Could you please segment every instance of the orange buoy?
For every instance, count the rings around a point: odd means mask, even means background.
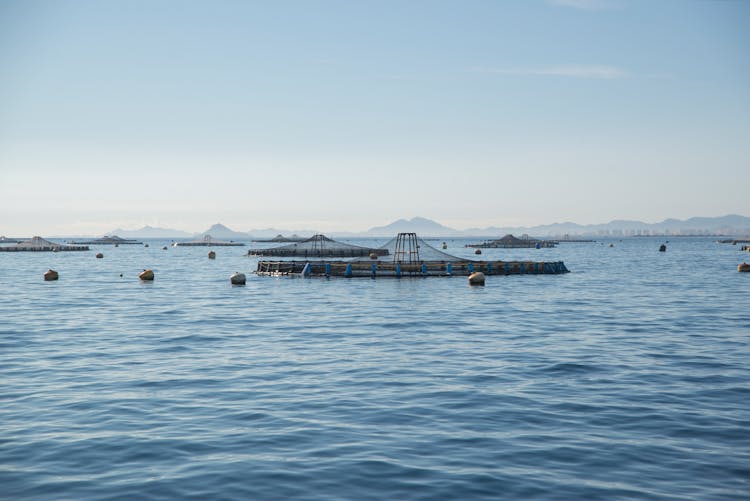
[[[485,275],[481,272],[475,272],[468,276],[469,284],[473,286],[476,285],[485,285]]]
[[[213,251],[209,251],[208,254],[208,258],[211,259],[215,259],[216,257],[216,253]]]
[[[743,263],[738,265],[738,272],[750,272],[750,264],[743,262]]]
[[[57,271],[50,269],[48,271],[44,273],[44,280],[47,281],[55,281],[59,279],[59,275]]]
[[[139,275],[140,280],[145,281],[153,281],[154,279],[154,273],[151,269],[147,269],[142,271]]]

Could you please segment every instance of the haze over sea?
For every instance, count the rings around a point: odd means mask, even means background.
[[[485,287],[469,287],[465,278],[374,279],[259,277],[249,273],[246,287],[231,287],[227,277],[234,271],[252,272],[257,262],[242,248],[216,248],[216,261],[206,259],[207,248],[160,248],[169,241],[149,241],[150,245],[93,246],[90,252],[0,254],[0,380],[0,499],[456,499],[460,498],[637,499],[747,499],[750,495],[750,307],[750,276],[735,269],[748,254],[706,238],[671,238],[666,253],[656,252],[663,240],[652,237],[565,244],[553,249],[485,249],[484,259],[564,260],[571,273],[565,275],[489,276]],[[464,240],[448,240],[450,253],[471,257]],[[140,283],[136,274],[147,266],[156,272],[154,283]],[[59,282],[41,281],[47,267],[60,271]]]

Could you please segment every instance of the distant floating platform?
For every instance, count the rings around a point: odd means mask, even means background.
[[[214,239],[209,235],[205,235],[202,239],[194,241],[184,242],[178,242],[173,245],[176,246],[239,246],[243,246],[246,244],[239,242],[225,241]]]
[[[365,261],[259,261],[255,273],[259,275],[272,276],[295,275],[349,277],[389,277],[393,278],[408,277],[435,277],[468,276],[475,272],[481,272],[487,275],[561,274],[569,272],[563,262],[501,261],[466,261],[453,262],[421,262],[409,263]]]
[[[0,246],[0,252],[48,252],[71,251],[88,251],[90,247],[79,245],[67,245],[51,242],[35,235],[32,239],[9,246]]]
[[[72,244],[81,245],[113,245],[142,244],[143,242],[132,239],[126,239],[113,235],[87,241],[80,241],[72,242]]]
[[[721,243],[728,243],[733,245],[745,243],[750,243],[750,239],[722,239],[724,240],[719,240],[716,242]]]
[[[302,242],[308,239],[305,237],[300,237],[296,235],[292,235],[291,237],[285,237],[280,234],[275,237],[268,239],[254,239],[253,242],[264,243],[287,243]]]
[[[557,243],[556,241],[525,238],[520,239],[510,234],[509,234],[499,239],[487,241],[479,244],[467,244],[466,247],[475,248],[552,248],[556,247]]]

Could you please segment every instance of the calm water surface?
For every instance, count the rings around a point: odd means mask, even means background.
[[[656,252],[662,240],[648,238],[560,245],[557,249],[485,250],[484,259],[564,260],[572,273],[560,276],[492,276],[483,288],[469,287],[465,277],[421,279],[310,279],[249,277],[246,287],[231,287],[227,278],[234,271],[252,272],[257,261],[245,256],[246,248],[215,248],[217,259],[209,262],[206,248],[161,248],[167,241],[141,246],[92,246],[90,252],[0,254],[0,499],[457,499],[461,498],[630,499],[748,499],[750,491],[750,274],[737,273],[736,264],[750,259],[735,246],[718,244],[707,238],[671,238],[667,253]],[[156,272],[154,283],[140,283],[136,274],[147,266]],[[462,240],[449,240],[448,252],[470,256]],[[61,272],[59,282],[43,283],[41,274],[51,267]]]

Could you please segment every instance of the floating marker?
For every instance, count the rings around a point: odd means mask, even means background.
[[[738,265],[738,272],[750,272],[750,264],[743,262],[743,263]]]
[[[476,249],[475,252],[476,255],[481,255],[482,253],[481,249]]]
[[[104,253],[97,253],[95,257],[98,259],[100,259],[104,257],[103,254]]]
[[[238,272],[236,272],[231,275],[230,276],[230,281],[232,285],[245,285],[246,283],[246,278],[245,274]]]
[[[48,269],[48,271],[44,273],[43,277],[45,281],[55,281],[59,279],[59,275],[57,271],[50,269]]]
[[[485,275],[481,272],[476,272],[471,274],[468,278],[469,282],[469,284],[473,286],[478,285],[485,285]]]
[[[139,275],[140,280],[145,281],[153,281],[154,279],[154,273],[151,269],[147,269],[142,271]]]
[[[216,257],[216,253],[213,251],[209,251],[208,254],[208,258],[211,259],[215,259]]]
[[[666,252],[667,248],[665,244],[661,244],[659,248],[659,252]]]

